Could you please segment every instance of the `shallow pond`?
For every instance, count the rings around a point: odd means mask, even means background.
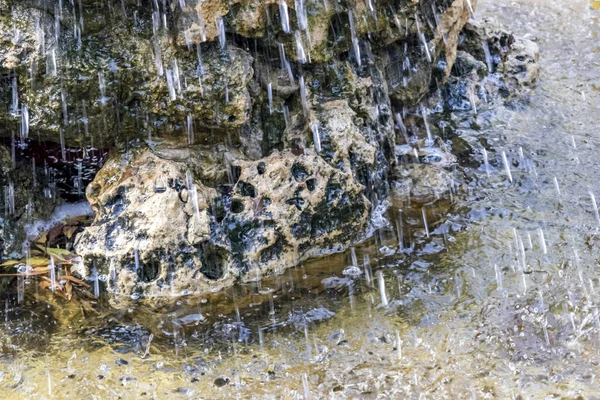
[[[494,16],[517,34],[535,40],[540,45],[542,73],[536,90],[521,107],[483,110],[475,117],[479,131],[464,127],[457,133],[470,151],[468,166],[451,198],[443,198],[430,204],[392,204],[387,215],[390,225],[377,231],[373,238],[352,251],[315,260],[264,281],[203,298],[186,297],[157,309],[137,303],[118,311],[110,309],[105,298],[93,303],[63,303],[29,293],[21,305],[9,297],[0,311],[0,398],[388,398],[435,399],[458,398],[594,398],[600,397],[600,315],[598,295],[600,288],[600,221],[593,198],[599,196],[600,94],[600,10],[596,1],[583,0],[480,0],[476,17]],[[478,168],[485,143],[492,168]],[[512,177],[509,181],[501,154],[505,152]]]

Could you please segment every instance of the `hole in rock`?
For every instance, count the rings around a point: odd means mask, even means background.
[[[207,242],[199,245],[199,256],[202,266],[200,270],[208,279],[217,280],[223,277],[225,270],[227,257],[224,250]]]

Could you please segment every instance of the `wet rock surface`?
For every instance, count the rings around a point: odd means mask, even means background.
[[[437,197],[453,186],[446,173],[458,160],[447,148],[446,125],[451,135],[456,127],[440,121],[441,112],[470,111],[494,101],[496,93],[506,98],[526,91],[538,74],[536,44],[516,38],[492,21],[468,21],[477,2],[470,0],[427,0],[393,3],[311,1],[209,1],[197,0],[156,2],[125,0],[120,7],[91,7],[86,1],[57,8],[50,2],[0,2],[3,17],[19,22],[11,41],[14,49],[3,53],[0,61],[7,83],[0,88],[9,108],[1,117],[17,133],[15,143],[25,145],[32,135],[59,143],[66,164],[66,146],[79,146],[86,151],[72,162],[86,162],[89,152],[102,147],[111,149],[107,161],[97,156],[103,166],[84,192],[95,212],[95,221],[76,238],[75,251],[83,256],[88,274],[97,271],[106,275],[109,292],[136,298],[213,291],[282,271],[310,257],[340,251],[368,236],[374,224],[370,217],[384,208],[391,189],[395,196]],[[79,192],[88,180],[89,176],[78,182]]]
[[[364,189],[349,172],[344,173],[331,166],[311,150],[297,156],[288,151],[274,154],[258,162],[234,158],[240,155],[224,152],[215,165],[231,164],[229,170],[211,175],[205,170],[207,161],[196,148],[184,162],[159,157],[177,152],[173,150],[151,150],[144,146],[123,153],[115,152],[87,189],[87,196],[96,212],[96,221],[77,238],[75,250],[85,258],[87,266],[109,272],[108,289],[117,294],[140,297],[179,294],[219,290],[238,280],[251,280],[283,270],[310,256],[341,250],[361,237],[368,223],[371,206]],[[236,177],[233,184],[227,184],[227,173]]]

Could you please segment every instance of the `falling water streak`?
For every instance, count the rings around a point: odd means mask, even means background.
[[[139,251],[137,246],[135,247],[134,248],[134,255],[135,271],[139,271]]]
[[[527,236],[529,248],[531,250],[533,250],[533,244],[530,232],[527,232]]]
[[[100,98],[100,102],[102,105],[106,104],[107,99],[106,94],[106,87],[104,74],[102,71],[98,72],[99,88],[101,97]]]
[[[304,327],[304,331],[306,343],[306,354],[309,359],[312,357],[312,348],[308,331],[308,325],[305,325]]]
[[[177,99],[176,92],[174,85],[173,76],[172,72],[170,69],[166,69],[166,77],[169,95],[169,97],[171,101],[175,101]]]
[[[12,77],[12,100],[11,111],[14,115],[18,113],[19,105],[18,84],[18,81],[16,75]]]
[[[420,35],[419,35],[425,50],[427,60],[430,64],[432,61],[432,59],[428,44],[424,33],[420,33]]]
[[[557,193],[557,195],[559,198],[559,203],[560,201],[561,192],[560,189],[559,184],[557,178],[558,177],[554,177],[553,179],[555,188]]]
[[[173,79],[175,87],[177,94],[181,95],[182,91],[182,89],[180,73],[177,60],[175,60],[173,66]]]
[[[403,229],[402,214],[402,210],[399,210],[399,215],[397,220],[396,223],[397,236],[398,240],[399,251],[404,251],[404,234]]]
[[[591,198],[594,214],[599,225],[600,225],[600,215],[596,201],[595,196],[592,191],[589,192]]]
[[[47,372],[47,377],[48,395],[50,397],[52,397],[52,385],[50,371],[49,369]]]
[[[66,161],[66,149],[64,135],[64,130],[65,129],[61,128],[59,130],[59,137],[61,149],[61,156],[63,161]]]
[[[157,39],[154,43],[155,67],[156,66],[158,76],[163,76],[164,72],[164,69],[162,59],[162,52],[161,48],[160,43]]]
[[[304,2],[304,0],[295,0],[295,6],[296,16],[299,28],[304,31],[308,29],[308,22],[306,8]]]
[[[423,207],[422,210],[422,214],[424,225],[424,227],[427,238],[431,237],[430,236],[427,220],[425,207]]]
[[[377,272],[379,288],[381,300],[381,304],[384,306],[388,306],[388,301],[386,292],[385,283],[384,277],[382,271]]]
[[[89,127],[88,129],[89,120],[87,114],[87,105],[86,100],[82,100],[82,116],[81,120],[84,126],[84,132],[86,137],[89,137]]]
[[[483,153],[484,163],[484,168],[486,172],[487,175],[490,176],[490,167],[487,150],[484,148],[482,149]]]
[[[22,276],[18,276],[17,279],[17,303],[20,304],[24,301],[25,283],[25,278]],[[21,272],[21,270],[18,271]]]
[[[547,248],[544,235],[543,229],[541,228],[542,227],[538,228],[538,235],[540,246],[542,249],[543,254],[547,254]]]
[[[433,145],[433,141],[432,136],[429,125],[427,120],[427,116],[426,112],[425,107],[421,106],[421,112],[426,130],[427,134],[427,138],[426,145],[429,146]]]
[[[186,118],[187,135],[188,139],[188,144],[192,146],[195,142],[195,135],[193,127],[193,122],[192,115],[188,114]]]
[[[315,122],[312,126],[313,139],[315,147],[315,149],[317,152],[321,152],[321,143],[319,131],[317,122],[316,124]]]
[[[469,100],[471,104],[471,107],[475,115],[476,114],[478,113],[475,95],[475,89],[471,88],[468,90]]]
[[[273,110],[273,98],[272,83],[270,82],[269,81],[267,89],[268,95],[268,101],[269,113],[272,114]]]
[[[470,0],[466,0],[471,16],[472,15],[474,14],[474,10],[472,4]]]
[[[290,33],[290,26],[288,8],[287,4],[284,0],[280,0],[279,3],[280,18],[281,20],[282,30],[286,33]]]
[[[11,163],[12,169],[15,169],[16,167],[16,151],[15,132],[13,131],[11,131]]]
[[[577,272],[580,282],[582,285],[584,284],[583,273],[581,265],[581,260],[579,256],[578,252],[574,247],[573,250],[574,255],[575,259],[575,262],[577,270]]]
[[[546,345],[549,346],[551,345],[549,335],[547,328],[548,323],[547,318],[545,316],[542,322],[542,326],[544,334]]]
[[[302,37],[300,31],[295,31],[294,36],[295,36],[296,52],[298,61],[303,64],[307,62],[307,58],[303,43],[302,42]]]
[[[348,13],[351,35],[351,40],[353,48],[354,55],[358,66],[360,67],[361,65],[361,60],[360,47],[356,33],[356,30],[354,22],[354,16],[352,11],[350,10]]]
[[[61,99],[62,103],[63,121],[64,127],[68,126],[69,120],[68,114],[67,99],[66,94],[64,88],[61,88]]]
[[[358,261],[355,247],[352,247],[351,250],[351,255],[352,265],[356,267],[357,265],[358,267]]]
[[[502,156],[503,162],[505,169],[506,174],[508,178],[511,183],[513,182],[513,180],[506,154],[503,150],[502,152]]]
[[[400,336],[399,330],[396,330],[396,347],[398,356],[398,360],[401,361],[402,359],[402,342]]]
[[[302,377],[302,381],[304,393],[304,400],[310,400],[310,393],[308,383],[308,379],[307,374],[303,374]]]
[[[493,66],[492,59],[489,47],[489,44],[487,40],[483,40],[482,42],[482,46],[484,51],[486,63],[487,65],[489,73],[493,73]]]
[[[145,351],[141,358],[147,358],[150,353],[150,349],[151,343],[154,337],[153,333],[152,335],[151,333],[148,338],[148,341],[146,346]]]
[[[396,124],[402,133],[407,143],[409,142],[408,133],[405,125],[403,121],[402,117],[400,113],[396,113],[395,116]]]
[[[264,352],[264,335],[263,328],[259,328],[258,331],[259,345],[261,352]]]
[[[50,266],[49,264],[50,279],[51,289],[53,293],[56,291],[56,276],[54,258],[53,256],[50,256]]]
[[[23,105],[21,111],[21,137],[23,138],[27,138],[29,134],[29,113],[28,109],[26,105]]]
[[[225,49],[226,45],[226,39],[224,23],[223,19],[220,17],[218,18],[217,19],[217,29],[219,33],[219,41],[221,49]]]
[[[571,143],[574,150],[576,151],[577,149],[576,143],[574,135],[571,135]]]
[[[77,164],[77,193],[79,197],[81,197],[83,193],[83,165],[81,159]],[[35,163],[33,166],[34,175],[35,177]],[[35,161],[35,159],[32,160]]]
[[[56,54],[55,49],[51,49],[53,50],[49,53],[49,58],[47,62],[47,75],[54,77],[58,76],[57,75],[57,69]]]
[[[92,273],[92,278],[94,282],[94,297],[97,298],[98,298],[100,294],[99,283],[99,277],[97,269],[94,266]]]
[[[498,268],[497,264],[494,264],[495,276],[496,276],[497,288],[498,290],[502,290],[503,288],[503,283],[501,270]]]
[[[372,277],[370,263],[370,259],[369,255],[365,255],[364,258],[364,262],[363,266],[367,283],[370,286],[372,286]]]
[[[301,101],[305,118],[307,118],[309,114],[309,111],[307,97],[306,88],[304,78],[302,75],[299,78],[300,89]]]

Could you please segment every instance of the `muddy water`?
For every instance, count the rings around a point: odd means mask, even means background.
[[[600,45],[598,39],[600,11],[596,2],[577,0],[479,1],[477,18],[493,15],[518,34],[537,41],[541,50],[542,73],[537,90],[521,106],[478,111],[476,129],[461,128],[458,133],[471,152],[466,172],[457,177],[457,193],[429,204],[393,203],[387,216],[391,223],[354,252],[362,273],[358,275],[350,252],[313,261],[277,277],[204,298],[185,298],[157,309],[137,303],[117,312],[107,307],[106,299],[88,303],[66,303],[29,294],[20,306],[9,298],[0,314],[3,320],[0,336],[0,398],[306,398],[500,398],[597,398],[600,394],[600,299],[600,221],[593,208],[592,195],[600,199],[600,157]],[[494,170],[489,175],[475,166],[482,161],[482,143],[486,146]],[[505,151],[514,182],[509,182],[501,159]],[[402,226],[404,252],[399,247],[397,224]],[[422,220],[423,206],[427,217],[429,238]],[[365,271],[363,264],[366,256],[371,260]],[[465,121],[472,117],[469,113],[458,117]]]

